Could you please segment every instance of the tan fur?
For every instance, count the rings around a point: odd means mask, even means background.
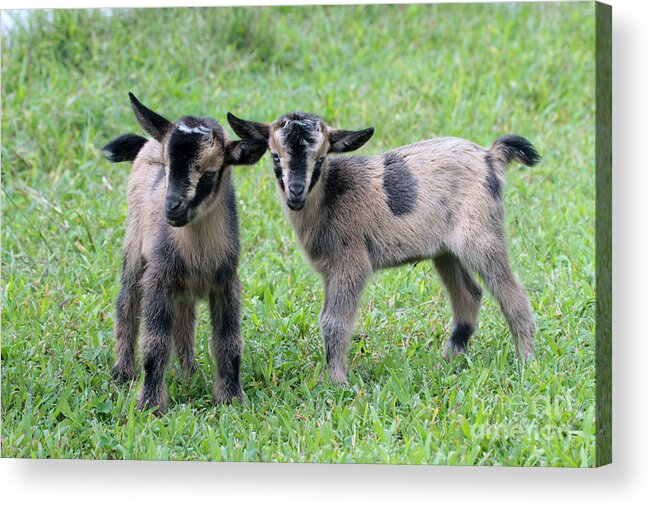
[[[454,252],[462,251],[470,244],[491,243],[496,233],[493,222],[485,210],[497,207],[483,186],[485,150],[462,139],[441,138],[410,145],[393,150],[402,156],[418,183],[418,205],[413,212],[402,216],[393,215],[386,203],[383,186],[384,167],[383,155],[365,157],[365,167],[370,178],[364,180],[364,185],[350,190],[342,201],[334,220],[340,238],[357,245],[363,258],[363,232],[369,233],[379,244],[390,245],[399,240],[402,245],[400,251],[387,252],[387,261],[373,268],[384,268],[415,258],[431,258],[444,247]],[[301,212],[295,212],[283,205],[303,245],[309,244],[313,235],[318,234],[319,228],[314,226],[322,219],[323,182],[328,170],[326,165],[323,169],[324,177],[316,185]],[[320,271],[328,269],[333,256],[321,260],[310,258]],[[441,202],[442,197],[447,200],[447,205],[454,215],[452,221],[446,220],[446,210]]]

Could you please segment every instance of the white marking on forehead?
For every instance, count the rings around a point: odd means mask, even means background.
[[[316,120],[311,118],[306,118],[302,119],[292,119],[287,121],[288,124],[291,123],[306,127],[312,127],[316,125]]]
[[[180,123],[177,127],[180,131],[187,134],[191,134],[196,133],[205,135],[210,133],[210,129],[205,126],[201,125],[192,128],[184,123]]]

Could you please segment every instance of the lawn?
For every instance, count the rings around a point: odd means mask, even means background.
[[[594,129],[594,5],[589,3],[189,9],[36,12],[2,35],[2,457],[56,458],[566,466],[592,466],[595,460]],[[200,305],[197,343],[200,372],[185,382],[175,360],[168,367],[170,409],[161,419],[135,409],[138,385],[118,386],[111,383],[113,306],[118,291],[129,165],[110,165],[98,151],[114,135],[140,130],[128,104],[128,90],[171,120],[187,114],[210,115],[225,123],[226,112],[267,122],[290,110],[314,111],[335,127],[354,129],[375,125],[376,135],[358,153],[369,154],[439,135],[461,136],[486,146],[506,132],[529,137],[544,158],[536,168],[510,167],[506,178],[507,233],[513,267],[530,296],[539,328],[536,338],[537,360],[524,367],[516,362],[507,326],[495,301],[486,293],[477,331],[466,356],[448,364],[440,356],[450,328],[451,308],[430,262],[379,272],[368,286],[360,308],[350,354],[351,374],[347,388],[318,382],[325,362],[317,320],[323,296],[319,277],[307,265],[279,203],[269,155],[254,166],[235,170],[242,240],[241,277],[244,290],[242,380],[247,404],[216,408],[211,395],[214,367],[208,346],[209,324],[206,304]]]

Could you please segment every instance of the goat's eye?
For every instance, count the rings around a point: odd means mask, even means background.
[[[272,158],[274,162],[278,163],[280,162],[280,158],[277,153],[276,155],[275,152],[273,155],[272,153]]]

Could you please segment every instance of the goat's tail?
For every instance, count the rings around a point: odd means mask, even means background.
[[[138,135],[129,133],[120,136],[112,140],[105,146],[101,150],[102,154],[110,161],[114,163],[128,161],[133,162],[142,148],[148,141],[146,138]]]
[[[497,139],[493,144],[489,150],[492,156],[501,162],[505,166],[514,160],[528,166],[534,166],[540,161],[541,157],[530,141],[523,137],[515,135],[506,135]]]

